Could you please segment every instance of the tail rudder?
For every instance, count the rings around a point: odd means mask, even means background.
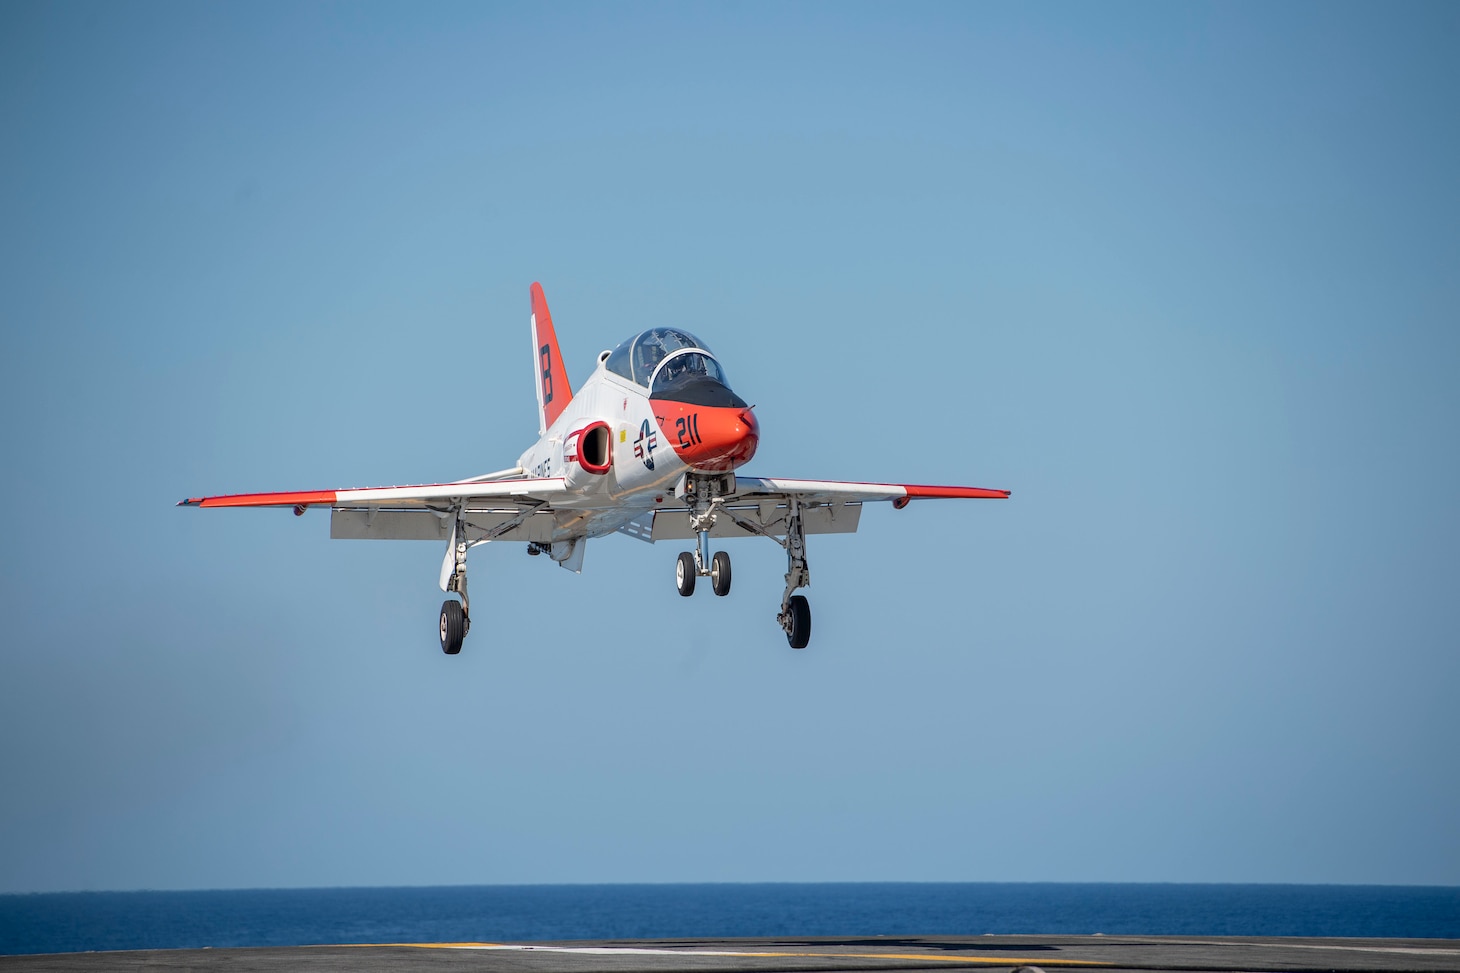
[[[540,423],[539,435],[543,434],[561,414],[573,397],[544,293],[540,283],[534,282],[531,286],[531,321]]]

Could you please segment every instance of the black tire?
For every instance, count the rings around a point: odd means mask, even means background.
[[[449,600],[443,603],[440,616],[440,641],[443,652],[449,655],[459,654],[466,631],[466,618],[460,602]]]
[[[713,593],[717,596],[725,596],[730,592],[732,576],[730,558],[726,551],[718,551],[713,557],[711,567],[711,577]]]
[[[688,597],[694,594],[697,572],[694,556],[691,552],[680,552],[676,564],[676,583],[680,596]]]
[[[803,595],[794,595],[790,598],[788,609],[790,615],[791,627],[787,635],[790,646],[794,649],[802,649],[808,645],[811,633],[811,615],[808,601]]]

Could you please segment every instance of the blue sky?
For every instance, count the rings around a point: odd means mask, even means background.
[[[0,403],[7,527],[0,572],[0,891],[498,882],[876,880],[1377,882],[1460,884],[1460,581],[1457,467],[1460,173],[1460,9],[1442,4],[394,5],[10,3],[0,10]],[[730,597],[677,597],[671,546],[595,540],[579,577],[495,544],[472,552],[473,634],[455,660],[435,645],[437,545],[330,542],[324,514],[176,510],[184,495],[439,481],[509,466],[535,433],[527,291],[542,280],[575,381],[601,351],[650,323],[685,326],[714,347],[764,427],[752,473],[1011,487],[1012,501],[869,508],[857,536],[811,539],[813,646],[793,653],[774,624],[785,560],[770,543],[738,542]]]

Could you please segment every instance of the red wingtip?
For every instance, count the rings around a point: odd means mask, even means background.
[[[291,492],[244,494],[191,498],[177,504],[209,508],[217,507],[306,506],[313,504],[334,504],[337,491],[297,491]]]
[[[1011,490],[951,486],[904,485],[908,498],[963,498],[986,499],[1004,499],[1011,496]]]

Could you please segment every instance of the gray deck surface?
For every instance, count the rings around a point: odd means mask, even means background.
[[[520,971],[698,973],[702,971],[817,971],[1004,969],[1035,967],[1048,973],[1059,970],[1306,971],[1460,971],[1460,940],[1328,939],[1083,936],[981,936],[621,941],[509,944],[388,945],[106,952],[0,957],[0,971],[198,970],[257,971],[396,971],[415,970]]]

